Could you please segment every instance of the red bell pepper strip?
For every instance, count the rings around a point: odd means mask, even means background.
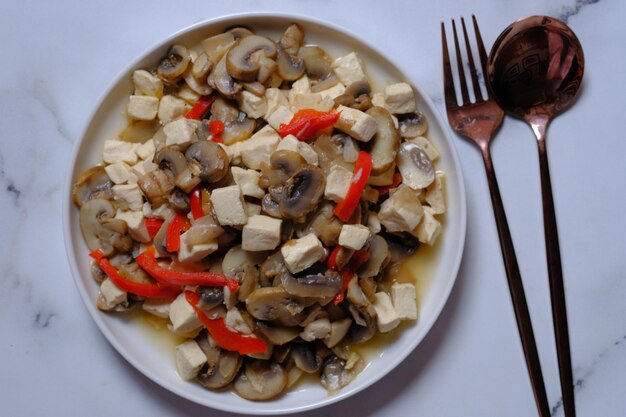
[[[349,283],[355,275],[357,270],[369,259],[369,252],[365,250],[359,250],[354,253],[347,266],[338,273],[342,279],[342,286],[339,292],[335,295],[334,300],[334,304],[337,305],[343,301]]]
[[[209,94],[211,95],[201,96],[191,109],[185,114],[185,118],[192,119],[201,119],[210,109],[212,105],[216,98],[214,94]]]
[[[190,195],[190,207],[192,215],[194,219],[198,219],[206,215],[205,214],[202,208],[201,193],[201,187],[197,185],[192,191]]]
[[[189,285],[212,286],[228,286],[231,292],[237,291],[239,283],[234,279],[229,279],[223,274],[219,274],[208,272],[200,272],[178,271],[160,266],[155,256],[155,247],[149,247],[136,258],[136,262],[153,278],[157,281],[163,284],[174,285]]]
[[[341,248],[341,246],[337,245],[332,251],[329,256],[327,264],[327,268],[330,270],[335,271],[337,270],[336,261],[336,259]]]
[[[383,195],[386,195],[389,191],[391,189],[398,187],[402,182],[402,177],[400,173],[399,172],[395,172],[393,176],[392,184],[387,186],[375,187],[378,191],[379,193],[379,197]]]
[[[352,174],[351,184],[346,197],[337,204],[334,210],[334,213],[341,221],[346,222],[350,219],[360,200],[371,172],[372,166],[372,158],[370,154],[364,151],[360,151],[357,158],[353,175]]]
[[[159,231],[162,226],[164,222],[162,219],[156,218],[145,218],[145,222],[150,238],[154,238]]]
[[[190,228],[191,224],[188,218],[178,213],[176,213],[170,222],[167,229],[166,238],[166,249],[170,252],[177,252],[180,248],[180,234]]]
[[[260,339],[253,335],[247,336],[234,332],[227,328],[223,318],[210,319],[197,305],[201,298],[197,293],[189,291],[185,291],[185,296],[187,301],[194,309],[198,317],[218,345],[225,350],[235,351],[244,354],[262,353],[268,350],[268,345]]]
[[[279,133],[282,138],[288,135],[293,135],[302,141],[306,142],[312,140],[319,133],[323,130],[334,125],[339,118],[340,113],[335,111],[323,112],[311,109],[302,109],[297,112],[289,123],[280,125],[279,129]]]
[[[89,255],[95,259],[99,266],[113,283],[119,288],[129,293],[149,298],[163,298],[172,299],[180,295],[181,289],[179,288],[167,286],[162,286],[157,283],[141,283],[132,281],[121,276],[118,271],[103,254],[100,250],[95,250]]]
[[[218,120],[213,120],[209,122],[209,127],[212,134],[212,141],[218,143],[224,143],[224,141],[222,137],[221,138],[221,134],[224,130],[224,124],[222,121]]]

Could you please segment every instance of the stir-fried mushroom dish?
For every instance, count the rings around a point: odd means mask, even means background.
[[[343,388],[364,368],[364,361],[352,347],[396,328],[402,320],[418,319],[415,284],[397,277],[400,266],[421,244],[433,245],[440,233],[445,206],[445,174],[434,167],[440,154],[427,137],[428,121],[417,109],[413,87],[402,81],[374,93],[361,58],[354,52],[334,59],[319,46],[306,44],[304,32],[294,23],[275,41],[240,26],[208,38],[195,46],[173,45],[155,67],[133,72],[134,91],[127,104],[128,126],[114,139],[104,141],[102,164],[88,169],[75,180],[73,194],[84,238],[93,258],[92,274],[101,287],[97,306],[104,311],[127,312],[136,307],[167,321],[169,330],[188,339],[175,349],[178,374],[213,391],[230,388],[248,400],[269,400],[288,390],[303,374],[315,374],[330,392]]]

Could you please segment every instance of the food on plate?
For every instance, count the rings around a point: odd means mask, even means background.
[[[439,153],[427,136],[428,121],[417,109],[413,88],[405,82],[392,83],[374,92],[363,61],[355,51],[334,59],[322,46],[306,44],[304,31],[293,23],[277,41],[240,27],[207,38],[197,45],[173,45],[154,67],[133,71],[133,90],[127,104],[128,125],[117,137],[104,142],[101,164],[90,168],[76,178],[72,194],[84,238],[93,259],[91,271],[101,290],[96,305],[103,311],[124,313],[136,308],[166,320],[170,331],[187,339],[176,348],[175,361],[179,376],[213,390],[232,388],[240,397],[257,401],[272,399],[291,388],[304,374],[314,374],[330,392],[343,388],[364,368],[364,360],[353,347],[393,330],[404,320],[418,319],[415,284],[398,279],[397,270],[421,244],[434,245],[441,232],[445,205],[445,173],[435,168]]]

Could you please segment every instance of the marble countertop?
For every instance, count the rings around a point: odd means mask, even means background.
[[[625,233],[626,143],[623,139],[626,51],[618,40],[625,39],[626,2],[615,0],[451,1],[292,1],[233,0],[226,2],[190,1],[181,6],[152,1],[112,1],[95,3],[65,0],[52,2],[4,2],[0,16],[3,56],[7,59],[0,78],[0,332],[0,416],[75,415],[227,416],[173,395],[134,370],[108,343],[87,313],[72,279],[65,253],[61,222],[62,190],[72,149],[107,85],[134,57],[177,30],[212,17],[246,11],[281,11],[313,16],[346,27],[386,52],[401,68],[411,72],[443,114],[439,21],[476,13],[485,42],[490,45],[502,29],[516,19],[533,14],[551,15],[568,22],[585,47],[586,68],[582,94],[576,105],[552,124],[548,138],[553,186],[560,233],[578,411],[580,416],[618,416],[626,410],[626,278]],[[468,204],[468,234],[460,274],[444,311],[426,338],[401,366],[375,385],[345,401],[303,415],[416,416],[533,416],[536,412],[512,310],[480,155],[473,146],[454,136],[464,172]],[[555,416],[562,415],[544,250],[538,163],[532,132],[521,122],[507,118],[493,146],[493,156],[529,302],[550,401]]]

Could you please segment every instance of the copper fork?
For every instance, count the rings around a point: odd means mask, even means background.
[[[484,98],[479,85],[478,75],[464,20],[461,18],[464,40],[472,86],[476,99],[471,103],[455,23],[452,19],[452,25],[462,103],[457,105],[457,97],[454,85],[444,23],[441,23],[445,100],[448,119],[451,126],[457,133],[469,139],[478,146],[483,157],[500,244],[512,302],[537,408],[541,417],[549,417],[550,413],[541,367],[523,286],[514,248],[501,198],[490,151],[491,140],[502,123],[504,112],[496,103],[489,90]],[[472,17],[482,73],[486,73],[487,57],[475,16]]]

